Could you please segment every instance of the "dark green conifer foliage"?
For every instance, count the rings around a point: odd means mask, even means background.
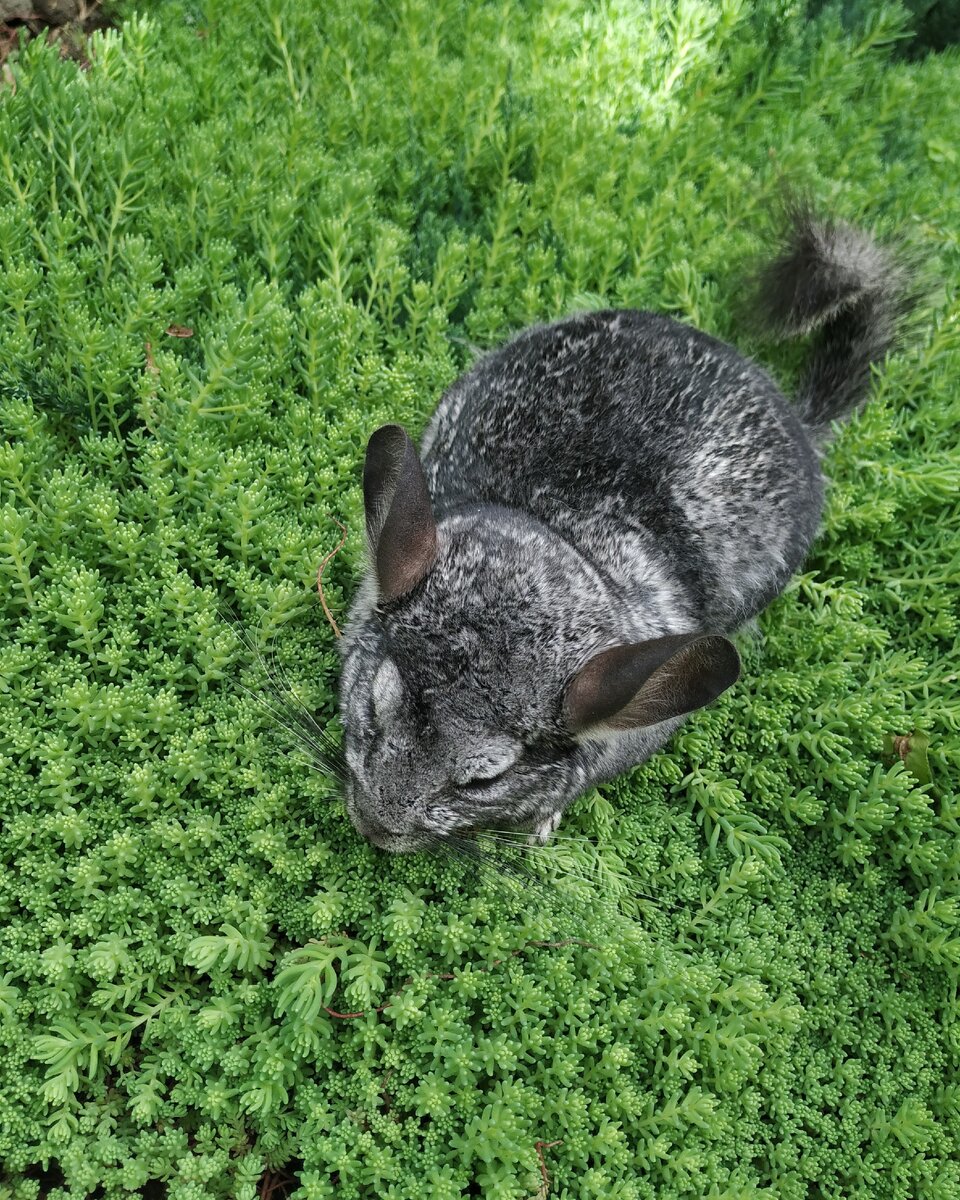
[[[35,40],[11,57],[0,95],[0,1198],[162,1195],[175,1200],[256,1196],[264,1173],[293,1165],[300,1200],[530,1199],[541,1189],[540,1140],[555,1198],[953,1200],[960,1196],[960,838],[957,584],[960,580],[957,53],[894,59],[906,13],[876,5],[852,28],[832,8],[810,23],[805,0],[635,0],[307,5],[295,0],[169,1],[91,40],[88,71]],[[228,606],[318,719],[335,731],[336,647],[312,589],[317,565],[347,523],[350,538],[326,572],[328,603],[342,615],[361,566],[360,464],[366,434],[387,419],[419,431],[443,387],[483,348],[527,323],[606,303],[664,309],[761,354],[789,382],[800,352],[751,343],[738,316],[744,276],[782,178],[809,189],[826,210],[901,235],[928,266],[906,348],[877,376],[870,407],[836,439],[827,523],[804,572],[743,641],[744,679],[643,768],[580,801],[539,861],[544,888],[531,892],[441,858],[384,858],[352,833],[329,778],[312,768],[253,697],[264,672],[223,610]],[[917,729],[928,737],[926,783],[883,747]]]

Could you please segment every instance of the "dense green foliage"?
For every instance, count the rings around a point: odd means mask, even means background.
[[[295,0],[166,3],[93,40],[86,72],[35,41],[14,57],[0,112],[0,1197],[253,1197],[266,1170],[297,1176],[299,1199],[588,1198],[960,1198],[960,842],[957,582],[960,578],[958,56],[894,61],[900,10],[877,10],[851,33],[829,12],[808,25],[803,0],[655,0],[303,5]],[[335,730],[336,646],[312,588],[318,562],[348,523],[348,544],[328,569],[327,600],[341,616],[362,562],[359,468],[365,435],[386,418],[419,429],[443,388],[477,352],[528,322],[603,303],[658,307],[739,342],[790,379],[799,351],[751,343],[738,315],[745,274],[781,178],[809,188],[827,209],[902,235],[928,267],[908,344],[877,377],[871,406],[835,442],[827,526],[803,574],[743,641],[745,678],[644,768],[579,802],[539,861],[543,888],[518,890],[502,875],[427,856],[385,858],[355,836],[327,777],[310,767],[255,698],[264,669],[222,609],[228,605],[304,702]],[[882,755],[885,734],[928,733],[933,784]]]

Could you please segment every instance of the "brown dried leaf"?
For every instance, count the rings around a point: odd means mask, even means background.
[[[886,765],[891,767],[898,757],[904,764],[906,769],[922,784],[932,783],[932,774],[929,763],[928,752],[930,737],[916,728],[911,735],[884,734],[883,743],[883,758]]]

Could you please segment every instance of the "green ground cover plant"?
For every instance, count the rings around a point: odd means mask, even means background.
[[[957,1200],[960,1195],[960,845],[958,655],[960,351],[957,53],[898,58],[908,14],[877,5],[853,28],[829,7],[810,22],[802,0],[635,0],[301,5],[296,0],[176,2],[121,13],[120,27],[92,37],[87,70],[36,40],[10,56],[0,109],[0,1198],[89,1197],[509,1198]],[[832,487],[824,531],[803,572],[742,641],[744,679],[645,766],[579,801],[536,864],[539,888],[437,856],[386,857],[356,837],[331,784],[258,701],[270,668],[335,736],[336,645],[313,588],[318,562],[349,532],[325,576],[327,602],[341,618],[363,562],[360,467],[366,435],[387,419],[419,432],[442,389],[483,349],[530,322],[606,304],[659,308],[739,343],[791,380],[803,351],[753,342],[740,316],[745,276],[783,179],[810,191],[825,210],[901,237],[926,268],[906,346],[876,377],[871,402],[828,452]]]

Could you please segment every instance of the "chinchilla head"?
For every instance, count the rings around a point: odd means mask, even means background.
[[[612,595],[602,576],[571,546],[530,516],[488,504],[435,519],[420,460],[406,432],[396,425],[380,428],[369,441],[364,476],[364,493],[371,566],[344,632],[340,699],[349,777],[346,792],[348,814],[358,831],[376,845],[391,851],[417,850],[477,829],[536,829],[597,780],[616,771],[604,770],[612,747],[708,702],[735,679],[738,666],[735,649],[724,638],[692,635],[656,637]]]

